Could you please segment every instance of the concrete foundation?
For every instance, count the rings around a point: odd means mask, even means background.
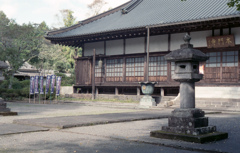
[[[142,97],[140,101],[140,107],[143,108],[149,108],[153,106],[156,106],[157,105],[155,100],[156,99],[152,98],[152,96],[146,95]]]

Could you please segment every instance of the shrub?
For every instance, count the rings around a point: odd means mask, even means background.
[[[2,93],[6,92],[7,89],[5,88],[0,88],[0,95],[1,97]]]
[[[8,88],[9,82],[9,80],[3,80],[0,85],[0,88]]]
[[[2,92],[1,95],[4,100],[12,100],[19,99],[17,100],[21,99],[20,92],[20,90],[18,89],[5,89],[5,92]]]
[[[18,100],[24,98],[29,98],[30,89],[29,88],[30,84],[30,80],[20,81],[19,81],[16,79],[14,79],[13,82],[12,89],[8,89],[9,81],[6,80],[1,83],[0,86],[0,96],[5,100]],[[54,93],[50,95],[50,89],[46,96],[46,99],[49,100],[54,100],[56,96],[56,88],[54,88]],[[45,99],[45,85],[44,88],[44,93],[41,97]],[[30,96],[33,97],[33,95]]]
[[[20,96],[26,98],[30,97],[29,96],[30,91],[29,87],[26,87],[24,88],[19,91]]]

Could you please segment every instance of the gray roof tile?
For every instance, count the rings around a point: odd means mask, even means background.
[[[118,11],[102,18],[81,26],[69,31],[53,35],[46,36],[49,38],[53,38],[68,37],[86,35],[90,34],[101,33],[120,30],[125,29],[129,29],[148,26],[169,24],[188,21],[189,22],[198,20],[213,19],[213,18],[229,16],[236,15],[240,16],[240,12],[235,9],[237,8],[229,8],[227,5],[228,0],[188,0],[183,2],[179,0],[144,0],[140,3],[136,7],[126,14],[122,14],[122,11]],[[133,0],[132,3],[133,3],[137,0]]]

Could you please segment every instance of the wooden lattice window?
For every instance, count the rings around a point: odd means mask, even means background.
[[[230,51],[228,52],[222,52],[222,66],[225,67],[237,67],[238,65],[238,51]]]
[[[238,51],[226,51],[222,52],[214,52],[206,53],[210,58],[206,62],[206,67],[204,71],[204,80],[207,82],[238,82],[239,78],[239,77],[237,74],[239,70],[238,69],[238,61],[239,55]]]
[[[95,65],[95,77],[103,77],[104,68],[104,64],[103,63],[101,68],[99,65],[99,60],[96,60]],[[102,60],[102,62],[103,62],[103,61]]]
[[[126,61],[126,75],[127,77],[140,76],[144,76],[144,58],[142,57],[138,58],[127,58]]]
[[[212,52],[210,53],[206,53],[207,56],[209,56],[209,60],[206,61],[206,67],[220,67],[221,65],[221,53],[219,52]]]
[[[122,77],[123,75],[123,59],[108,59],[107,61],[106,72],[106,76],[109,77]]]
[[[160,56],[156,57],[150,57],[149,60],[150,58],[149,63],[149,76],[167,76],[167,62],[164,58],[164,56]]]

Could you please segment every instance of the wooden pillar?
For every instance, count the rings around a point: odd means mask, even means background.
[[[146,70],[146,77],[147,83],[149,80],[149,73],[148,75],[149,71],[149,50],[150,36],[150,29],[148,26],[147,31],[147,57]]]
[[[106,55],[106,41],[104,41],[104,55]]]
[[[231,35],[232,34],[231,27],[229,27],[229,35]]]
[[[212,36],[215,36],[215,30],[216,29],[212,28]]]
[[[165,96],[164,95],[164,88],[161,87],[161,97]]]
[[[171,34],[169,32],[168,37],[168,51],[172,50],[171,49]]]
[[[140,96],[140,87],[137,87],[137,96]]]
[[[224,35],[223,34],[223,28],[220,28],[220,36]]]
[[[93,63],[92,68],[93,66],[92,71],[92,100],[96,99],[95,98],[95,69],[96,55],[96,51],[94,48],[93,53]]]
[[[126,39],[124,37],[123,42],[123,55],[127,54],[126,53]]]
[[[108,59],[104,58],[104,72],[103,72],[104,74],[103,78],[103,82],[106,82],[107,72],[107,60]]]
[[[170,82],[171,80],[171,62],[168,61],[167,64],[167,81]]]
[[[115,95],[119,95],[119,90],[116,86],[115,89]]]
[[[123,82],[126,82],[126,57],[123,57],[123,77],[122,75],[123,79],[122,78]]]

